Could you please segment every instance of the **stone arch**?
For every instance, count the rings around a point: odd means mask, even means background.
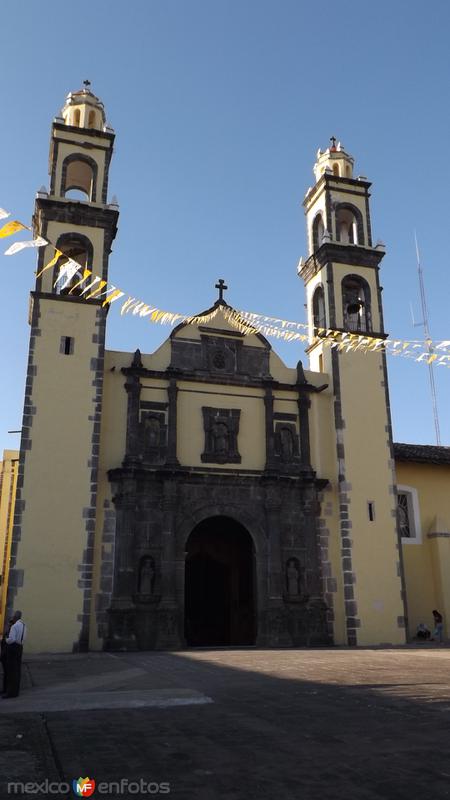
[[[342,293],[343,325],[345,329],[352,331],[365,331],[370,332],[372,328],[371,299],[371,293],[369,283],[361,275],[349,274],[342,279],[341,288]]]
[[[312,240],[313,252],[319,249],[322,243],[322,239],[325,229],[322,215],[319,211],[315,217],[312,224]]]
[[[326,318],[325,295],[323,284],[320,284],[315,288],[312,300],[312,312],[314,329],[321,328],[326,328]]]
[[[336,241],[342,241],[341,226],[342,223],[353,223],[349,236],[350,243],[361,245],[365,244],[364,226],[363,215],[357,206],[351,203],[344,202],[336,205],[335,210]]]
[[[92,267],[94,251],[92,243],[89,238],[82,234],[77,232],[68,232],[61,235],[58,239],[56,244],[56,248],[62,251],[63,255],[59,259],[52,272],[52,291],[58,293],[57,289],[53,288],[61,267],[68,258],[72,258],[79,263],[81,268]],[[81,272],[66,288],[62,293],[68,293],[72,286],[82,277]]]
[[[176,536],[178,556],[184,554],[187,541],[193,529],[198,525],[208,519],[216,517],[227,517],[246,529],[251,537],[257,558],[263,556],[267,548],[267,538],[265,532],[250,513],[236,505],[228,503],[219,504],[207,504],[199,506],[189,511],[188,515],[186,515],[186,508],[182,508],[182,516],[183,522],[176,526]]]
[[[64,197],[67,191],[74,189],[79,190],[85,194],[87,199],[92,202],[96,202],[97,190],[98,166],[97,162],[89,156],[79,153],[74,153],[67,156],[64,160],[62,166],[60,194]]]
[[[257,632],[257,580],[256,557],[253,538],[247,528],[228,515],[220,515],[206,518],[192,529],[185,545],[183,614],[185,642],[191,646],[240,645],[251,645],[255,643]]]

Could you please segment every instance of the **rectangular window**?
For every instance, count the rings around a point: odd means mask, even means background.
[[[72,355],[74,351],[74,338],[69,336],[62,336],[60,344],[60,353],[66,355]]]
[[[368,501],[368,513],[369,521],[371,521],[371,522],[375,520],[375,503],[372,501]]]

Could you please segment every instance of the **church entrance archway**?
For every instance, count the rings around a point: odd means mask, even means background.
[[[246,529],[233,519],[223,516],[206,519],[196,526],[189,537],[186,548],[185,577],[185,636],[187,644],[193,646],[240,645],[251,645],[255,643],[256,629],[255,577],[255,556],[252,538]]]

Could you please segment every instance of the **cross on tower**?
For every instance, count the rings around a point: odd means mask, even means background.
[[[223,279],[219,279],[215,286],[219,291],[219,295],[218,302],[224,302],[223,295],[223,291],[228,289],[228,286],[225,285],[225,283]]]
[[[87,79],[83,81],[83,83],[85,87],[85,91],[90,91],[89,87],[91,86],[91,82]]]
[[[336,147],[336,137],[332,136],[331,138],[330,136],[330,140],[332,144],[332,149],[335,149]]]

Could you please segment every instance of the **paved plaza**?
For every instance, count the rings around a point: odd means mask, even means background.
[[[98,783],[131,781],[132,794],[122,782],[122,795],[115,788],[107,795],[126,798],[158,796],[158,785],[170,785],[170,797],[182,800],[369,800],[450,798],[450,649],[425,644],[422,648],[382,649],[327,649],[309,650],[205,649],[168,653],[158,652],[27,657],[24,667],[24,686],[20,698],[0,702],[0,798],[11,797],[7,783],[49,781],[72,784],[72,779],[88,776]],[[133,793],[141,779],[152,793]],[[14,797],[46,796],[21,792]]]

